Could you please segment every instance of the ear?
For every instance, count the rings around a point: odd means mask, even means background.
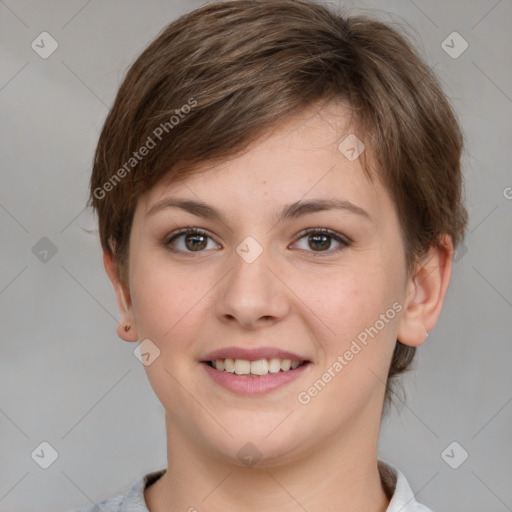
[[[116,262],[113,256],[103,250],[103,260],[105,269],[113,286],[115,291],[120,312],[120,322],[117,328],[118,336],[125,341],[133,342],[138,340],[138,334],[133,313],[131,298],[129,290],[119,279]],[[129,326],[129,329],[125,328]]]
[[[397,338],[403,344],[416,347],[422,345],[438,320],[451,276],[453,255],[453,244],[450,236],[446,235],[440,239],[439,244],[432,248],[423,260],[416,268],[414,274],[410,279],[408,283],[404,307],[404,312],[400,320]]]

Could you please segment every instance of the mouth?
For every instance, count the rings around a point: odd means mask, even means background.
[[[230,374],[234,374],[238,376],[251,377],[255,378],[273,374],[292,372],[297,369],[310,363],[310,361],[293,359],[283,359],[274,357],[272,358],[263,358],[251,361],[247,359],[231,358],[219,359],[204,361],[202,362],[217,371]]]
[[[290,384],[308,373],[313,361],[296,353],[270,346],[252,347],[231,346],[215,350],[207,354],[199,361],[210,381],[232,393],[245,396],[253,396],[266,394],[282,388],[287,388]]]

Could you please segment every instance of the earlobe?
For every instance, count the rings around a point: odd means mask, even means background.
[[[404,311],[400,320],[397,339],[402,343],[410,346],[418,346],[422,345],[437,322],[440,314],[451,275],[453,254],[453,246],[450,236],[444,235],[436,246],[432,247],[425,259],[417,267],[414,275],[410,278],[404,303]]]
[[[131,342],[138,341],[138,337],[136,329],[129,324],[124,324],[120,321],[117,328],[117,333],[119,337],[125,341]]]
[[[114,288],[120,313],[120,319],[117,331],[118,337],[128,342],[138,341],[138,335],[134,317],[132,304],[129,290],[120,280],[118,274],[116,262],[112,255],[104,251],[103,254],[103,259],[105,270]]]

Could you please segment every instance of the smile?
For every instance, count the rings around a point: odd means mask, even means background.
[[[302,361],[287,359],[272,358],[270,359],[260,359],[252,361],[245,359],[237,359],[228,358],[224,359],[218,359],[214,361],[208,361],[207,364],[219,371],[239,375],[243,375],[253,377],[263,376],[269,374],[275,374],[281,372],[287,372],[296,369],[302,365],[307,364],[307,361]]]
[[[260,396],[281,389],[286,389],[286,385],[306,374],[312,366],[311,362],[276,358],[252,360],[227,358],[201,362],[201,366],[205,371],[211,382],[232,393],[244,396]]]

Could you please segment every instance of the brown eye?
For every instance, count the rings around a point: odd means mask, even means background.
[[[198,253],[203,252],[208,249],[218,248],[218,244],[216,244],[208,233],[198,228],[187,227],[179,230],[171,235],[164,244],[174,252],[191,253]],[[315,255],[331,254],[349,246],[350,242],[346,238],[339,234],[326,228],[311,228],[305,231],[298,241],[306,240],[306,247],[298,247]],[[333,243],[338,245],[332,250]],[[214,244],[214,247],[209,246],[210,242]]]
[[[331,244],[331,238],[329,235],[319,234],[321,235],[316,234],[310,235],[308,237],[309,246],[313,249],[318,250],[326,250],[330,248]]]
[[[206,248],[207,244],[207,237],[203,235],[199,234],[186,234],[184,239],[185,241],[185,245],[189,250],[194,251],[198,251]]]
[[[213,241],[209,235],[205,232],[196,228],[185,228],[180,230],[170,237],[165,243],[165,245],[170,247],[173,251],[180,252],[202,252],[209,247],[208,246],[209,241]]]
[[[298,247],[309,252],[318,253],[326,253],[331,254],[349,246],[350,242],[341,235],[326,228],[313,228],[303,232],[303,236],[299,240],[306,240],[306,247]],[[333,242],[338,246],[331,250]]]

